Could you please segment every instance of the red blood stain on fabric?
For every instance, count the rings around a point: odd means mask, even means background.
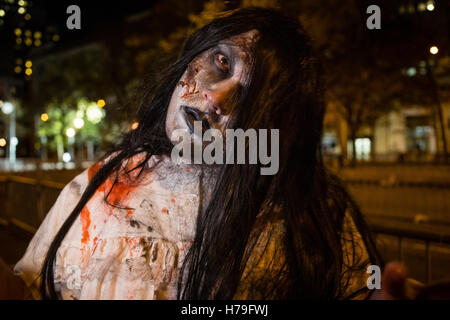
[[[81,242],[85,244],[87,244],[89,240],[89,227],[91,222],[90,217],[90,213],[86,206],[81,210],[80,216],[82,227],[82,238]]]
[[[108,195],[106,201],[113,206],[107,206],[109,209],[106,213],[111,216],[114,206],[127,207],[127,203],[135,188],[137,188],[145,175],[137,176],[140,171],[140,168],[135,169],[127,174],[126,172],[136,167],[145,157],[141,155],[130,158],[119,170],[119,175],[114,173],[104,181],[104,182],[96,191],[93,197],[98,194],[102,194],[102,197]],[[82,243],[87,244],[90,238],[89,231],[89,227],[91,222],[90,217],[90,212],[85,205],[80,214],[82,229]],[[103,161],[98,161],[88,169],[88,179],[89,183],[103,165]],[[126,208],[126,218],[130,218],[133,213],[133,208]],[[105,218],[104,223],[108,222]]]
[[[98,239],[96,236],[93,241],[94,241],[94,247],[92,251],[92,255],[91,253],[92,256],[95,252],[98,245],[97,241]]]
[[[130,257],[133,257],[133,253],[132,250],[136,244],[137,240],[136,238],[132,238],[128,240],[129,248]]]
[[[168,213],[168,209],[166,208],[162,208],[161,212],[162,211],[164,213]]]
[[[126,209],[127,213],[125,217],[126,218],[130,218],[132,216],[133,212],[133,210],[131,209],[127,209],[129,208]]]
[[[175,199],[172,198],[169,200],[173,203],[175,203]]]
[[[132,216],[134,209],[127,207],[127,203],[132,195],[134,190],[139,186],[144,175],[144,174],[137,178],[140,168],[135,169],[127,174],[126,171],[130,170],[137,166],[143,159],[143,157],[135,157],[128,160],[125,166],[121,168],[118,177],[116,173],[106,179],[105,182],[96,190],[105,194],[103,195],[108,195],[107,202],[112,205],[126,208],[126,218],[130,218]],[[113,208],[111,206],[109,214],[111,214]]]
[[[91,181],[94,175],[98,172],[101,167],[101,161],[97,162],[88,169],[88,180]]]

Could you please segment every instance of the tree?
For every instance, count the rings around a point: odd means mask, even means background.
[[[48,146],[51,150],[56,150],[58,159],[61,161],[65,148],[68,146],[67,131],[70,127],[75,130],[76,140],[79,146],[86,144],[88,148],[88,155],[91,155],[90,160],[93,160],[93,146],[101,141],[100,131],[102,126],[102,120],[105,115],[105,111],[94,102],[86,99],[79,99],[77,103],[77,108],[75,109],[68,104],[58,105],[60,104],[51,104],[46,111],[47,116],[46,120],[41,122],[38,129],[38,133],[44,148]],[[79,120],[77,128],[75,119]]]

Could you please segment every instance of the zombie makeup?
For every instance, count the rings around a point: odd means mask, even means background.
[[[248,83],[252,60],[252,49],[259,37],[259,33],[256,29],[251,31],[223,40],[217,45],[203,52],[193,59],[180,79],[172,95],[167,112],[166,123],[166,132],[170,140],[174,130],[179,129],[187,130],[191,136],[194,143],[201,142],[201,137],[197,137],[194,131],[194,121],[201,121],[203,132],[210,128],[217,129],[224,133],[231,120],[231,110],[233,110],[239,89]],[[175,144],[179,141],[171,141]]]

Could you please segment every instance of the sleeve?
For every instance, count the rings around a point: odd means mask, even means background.
[[[282,241],[285,231],[282,220],[274,222],[268,223],[262,229],[256,229],[254,233],[258,233],[257,240],[245,265],[244,271],[233,299],[240,300],[255,299],[260,300],[277,299],[278,295],[277,290],[284,284],[273,279],[284,279],[287,275],[285,260],[285,251]]]
[[[283,281],[288,275],[286,267],[285,250],[282,241],[285,231],[284,227],[281,221],[273,223],[269,223],[261,230],[259,230],[259,236],[255,246],[248,260],[239,284],[237,292],[233,298],[242,300],[247,299],[278,299],[277,288],[271,280],[275,274],[282,281],[276,285],[282,290]],[[370,291],[367,287],[367,280],[369,276],[367,272],[367,268],[370,264],[369,256],[362,237],[357,228],[349,212],[344,216],[342,235],[342,244],[343,266],[341,274],[341,287],[344,288],[341,295],[342,299],[353,299],[358,300],[365,299],[368,295]],[[271,291],[268,290],[269,286],[276,288]]]
[[[14,268],[14,274],[22,278],[26,285],[30,290],[34,299],[41,299],[39,288],[41,280],[40,272],[49,247],[55,236],[66,219],[75,207],[79,200],[88,182],[88,169],[86,169],[67,184],[60,193],[56,201],[48,213],[30,242],[23,257],[17,262]]]
[[[355,224],[349,212],[347,212],[344,218],[344,222],[342,236],[343,266],[342,272],[341,285],[345,289],[342,296],[343,299],[348,299],[361,300],[367,298],[370,291],[367,286],[367,280],[370,275],[367,272],[367,268],[370,264],[370,258],[362,237]]]

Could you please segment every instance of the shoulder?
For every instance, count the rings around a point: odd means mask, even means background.
[[[285,231],[284,219],[276,218],[263,223],[259,221],[257,221],[250,236],[250,245],[247,249],[247,258],[245,262],[245,267],[236,293],[233,299],[271,299],[276,298],[276,293],[272,291],[275,275],[282,277],[287,276],[286,255],[284,243]]]
[[[369,254],[362,235],[358,229],[350,212],[346,212],[343,222],[342,236],[341,239],[342,244],[343,264],[342,270],[341,285],[344,289],[342,297],[345,299],[364,299],[368,293],[367,284],[367,280],[369,275],[367,272],[367,267],[371,265]]]

